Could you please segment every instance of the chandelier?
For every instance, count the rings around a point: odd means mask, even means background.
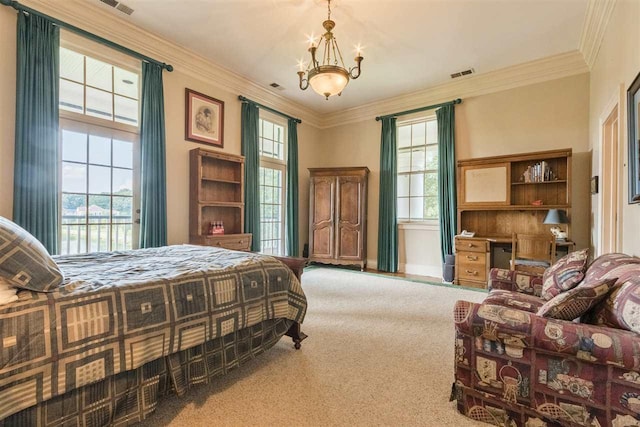
[[[347,69],[344,64],[343,58],[335,38],[332,32],[335,26],[335,22],[331,18],[331,10],[330,6],[331,0],[328,0],[328,18],[322,24],[326,31],[321,37],[319,45],[324,44],[321,61],[320,63],[316,55],[318,48],[312,38],[310,41],[310,46],[308,50],[311,54],[311,61],[308,65],[306,70],[303,70],[304,66],[302,61],[299,63],[300,69],[297,73],[300,80],[300,89],[305,90],[311,85],[314,91],[328,100],[330,96],[336,95],[340,95],[348,83],[350,78],[357,79],[361,73],[361,63],[363,59],[358,48],[357,56],[354,59],[356,63],[355,67]]]

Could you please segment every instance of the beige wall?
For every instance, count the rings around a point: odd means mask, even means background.
[[[14,148],[15,111],[16,61],[16,13],[8,7],[0,7],[0,58],[4,58],[0,63],[0,216],[12,218],[13,200],[13,170]]]
[[[597,174],[600,160],[600,118],[611,101],[620,98],[621,114],[620,141],[622,170],[620,175],[621,187],[619,192],[621,215],[619,219],[621,240],[619,250],[627,254],[640,255],[640,240],[637,236],[640,228],[640,204],[628,205],[628,191],[627,144],[628,138],[626,126],[626,91],[640,70],[640,3],[636,0],[618,0],[607,27],[603,41],[591,72],[590,89],[590,146],[593,151],[593,175]],[[599,196],[594,196],[594,225],[598,226],[597,207]],[[597,239],[597,232],[593,236]]]
[[[589,105],[589,74],[574,76],[486,95],[464,99],[462,104],[456,107],[456,147],[458,159],[538,151],[560,148],[569,148],[573,149],[572,236],[579,247],[587,247],[589,243],[589,192],[590,158],[588,139]],[[369,184],[368,243],[367,247],[369,264],[374,264],[377,257],[377,234],[378,212],[380,124],[373,119],[324,130],[320,142],[324,155],[316,157],[313,166],[368,166],[371,171]],[[400,231],[400,267],[410,273],[440,275],[441,271],[439,250],[438,230],[413,226]]]

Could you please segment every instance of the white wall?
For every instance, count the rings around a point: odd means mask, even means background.
[[[603,41],[591,71],[590,88],[591,97],[590,102],[589,141],[593,154],[593,175],[597,175],[600,158],[599,146],[600,136],[600,118],[609,103],[620,91],[622,85],[623,91],[621,110],[621,134],[620,141],[623,170],[621,176],[620,201],[621,215],[620,219],[622,240],[620,250],[626,254],[640,255],[640,240],[637,235],[640,228],[640,204],[628,205],[628,144],[626,108],[626,91],[640,70],[640,2],[636,0],[618,0],[607,27]],[[599,202],[599,195],[593,197],[593,208],[594,224],[598,224],[597,212],[595,208]]]

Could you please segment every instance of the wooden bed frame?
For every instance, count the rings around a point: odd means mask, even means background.
[[[290,268],[301,283],[302,279],[301,278],[304,268],[308,263],[308,258],[292,257],[282,257],[276,256],[274,257]],[[284,335],[291,337],[294,343],[294,347],[297,349],[301,349],[301,342],[308,337],[307,335],[302,332],[300,323],[295,322]]]

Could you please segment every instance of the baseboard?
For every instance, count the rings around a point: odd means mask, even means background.
[[[371,259],[367,259],[366,269],[372,269],[377,270],[377,260]]]
[[[399,264],[399,270],[404,273],[409,274],[439,278],[441,278],[443,274],[441,265],[436,266],[432,265],[412,264]]]

